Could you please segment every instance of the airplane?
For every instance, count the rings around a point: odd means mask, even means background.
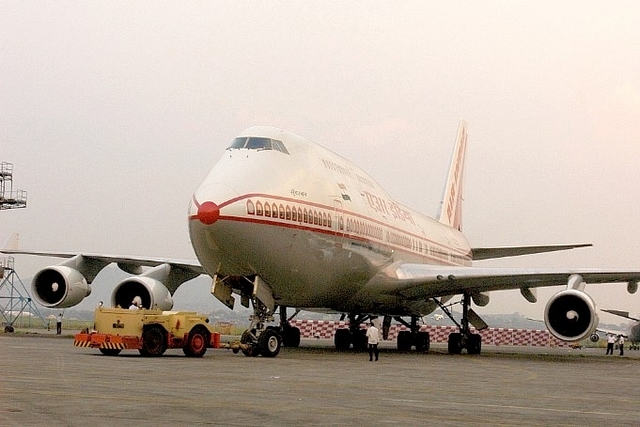
[[[607,329],[597,328],[595,333],[590,336],[590,340],[593,342],[598,342],[600,338],[598,332],[608,335],[623,336],[630,342],[629,350],[636,350],[640,348],[640,316],[631,317],[628,311],[624,311],[611,309],[602,309],[603,312],[609,313],[633,321],[628,327],[626,333]]]
[[[253,309],[249,326],[240,339],[246,345],[245,356],[275,357],[283,346],[298,347],[301,332],[289,323],[300,310],[340,313],[349,320],[347,329],[338,329],[333,337],[336,349],[365,348],[363,322],[382,317],[382,329],[387,331],[393,318],[407,327],[397,338],[398,350],[429,351],[431,337],[420,329],[419,320],[440,308],[460,329],[448,337],[448,350],[450,354],[481,353],[481,336],[470,327],[480,330],[488,325],[470,307],[488,305],[491,291],[517,289],[528,302],[537,302],[536,287],[567,285],[550,298],[545,308],[544,319],[549,332],[563,341],[579,341],[593,333],[598,323],[595,301],[584,291],[586,283],[626,283],[629,294],[638,290],[640,270],[507,268],[475,267],[474,261],[587,247],[591,244],[496,247],[472,247],[462,232],[462,195],[466,149],[468,138],[466,122],[460,121],[438,218],[428,217],[394,200],[372,177],[347,159],[299,135],[269,126],[250,127],[237,136],[192,195],[188,209],[189,234],[198,262],[98,254],[2,250],[7,253],[66,257],[62,263],[41,269],[33,278],[34,297],[47,308],[75,306],[90,293],[90,284],[101,269],[114,262],[124,271],[134,275],[116,284],[110,300],[113,306],[128,307],[134,297],[140,296],[146,308],[172,309],[172,295],[181,284],[203,273],[212,277],[211,293],[232,310],[238,295],[243,306]],[[457,295],[463,311],[458,322],[450,308]],[[287,315],[288,308],[296,309],[292,317]]]

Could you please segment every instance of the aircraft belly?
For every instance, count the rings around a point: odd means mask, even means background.
[[[365,256],[345,248],[330,234],[324,234],[295,228],[272,226],[235,221],[221,221],[204,229],[198,224],[191,224],[192,239],[199,260],[207,272],[212,275],[218,272],[227,275],[249,275],[258,273],[270,285],[277,303],[281,305],[303,308],[321,307],[334,308],[342,307],[348,301],[362,290],[375,274],[376,270]]]
[[[287,227],[227,219],[208,226],[192,220],[190,227],[194,249],[204,269],[212,276],[217,273],[233,276],[247,276],[257,274],[273,289],[275,302],[279,305],[300,308],[320,308],[341,312],[353,312],[402,315],[413,314],[427,314],[434,309],[427,300],[409,301],[389,293],[384,277],[377,276],[383,267],[392,261],[389,254],[377,248],[328,233],[319,233],[299,227]]]

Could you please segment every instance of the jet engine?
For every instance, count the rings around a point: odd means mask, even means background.
[[[547,328],[556,338],[566,341],[579,341],[588,337],[595,332],[599,320],[597,315],[596,306],[591,297],[583,291],[576,289],[566,289],[555,294],[549,301],[546,306],[544,315]]]
[[[139,297],[142,303],[142,307],[147,309],[156,308],[163,310],[171,310],[173,306],[173,301],[170,293],[166,286],[160,281],[147,276],[139,276],[125,279],[116,286],[111,297],[111,303],[113,307],[128,308],[132,303],[135,297]]]
[[[44,268],[35,275],[32,281],[32,288],[33,294],[36,299],[42,306],[50,308],[65,308],[74,306],[80,302],[91,293],[91,288],[84,276],[77,270],[67,266],[57,265]]]

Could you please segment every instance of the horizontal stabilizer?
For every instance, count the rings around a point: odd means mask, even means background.
[[[472,257],[474,261],[500,258],[518,256],[550,252],[560,251],[592,246],[592,244],[573,244],[569,245],[554,245],[532,246],[501,247],[479,248],[472,248]]]

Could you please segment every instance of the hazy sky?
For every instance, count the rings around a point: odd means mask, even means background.
[[[411,1],[293,2],[252,1],[202,2],[47,2],[0,1],[0,160],[14,163],[14,188],[28,191],[28,209],[0,212],[0,237],[19,231],[24,249],[79,251],[194,259],[187,232],[187,205],[192,193],[234,136],[250,125],[275,125],[311,139],[358,163],[402,203],[431,215],[436,214],[459,120],[466,119],[469,133],[463,228],[473,246],[593,242],[591,249],[497,261],[486,265],[627,268],[640,268],[640,3],[636,1],[446,2]],[[479,312],[517,312],[541,318],[545,302],[557,288],[539,293],[542,301],[531,306],[515,291],[495,293],[491,304]],[[601,308],[618,308],[640,313],[640,295],[628,296],[623,285],[592,285],[587,288]],[[52,260],[16,257],[20,277],[29,277]]]

